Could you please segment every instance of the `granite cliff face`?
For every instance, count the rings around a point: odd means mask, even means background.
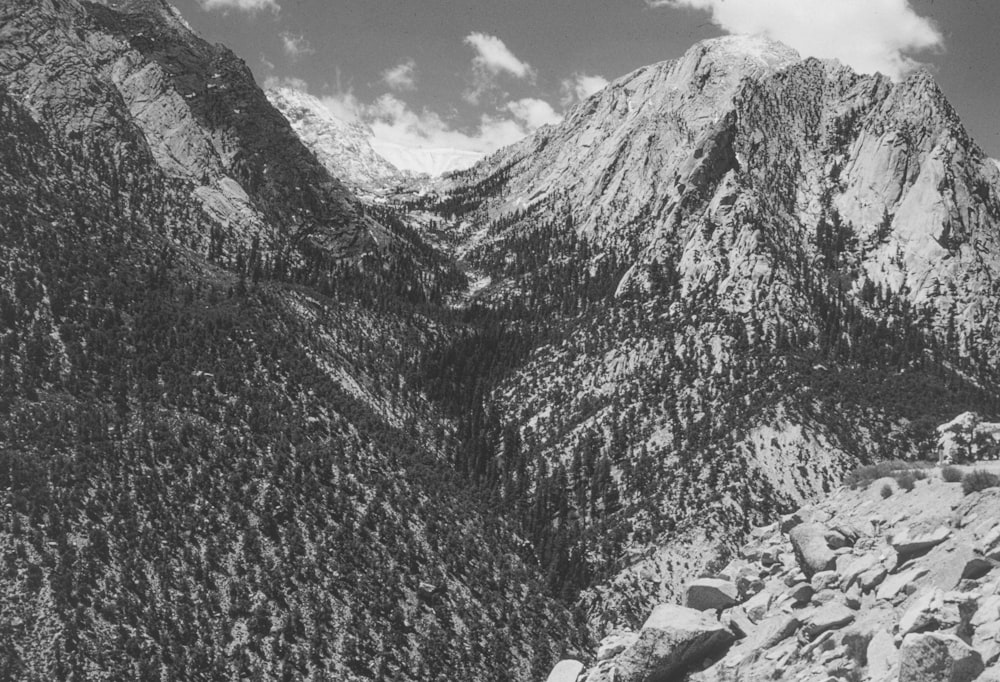
[[[334,257],[355,257],[388,245],[393,239],[385,228],[363,217],[356,198],[320,165],[262,93],[245,64],[225,47],[210,45],[194,34],[172,6],[158,0],[132,0],[99,5],[72,0],[17,1],[0,8],[4,27],[0,40],[0,77],[10,92],[47,126],[70,139],[88,139],[114,149],[131,145],[138,154],[149,155],[168,177],[183,183],[216,224],[211,234],[190,234],[179,237],[212,249],[223,259],[234,261],[238,253],[249,254],[256,242],[258,252],[275,261],[301,262],[303,248],[315,247]]]
[[[1000,272],[1000,175],[971,139],[929,75],[921,71],[898,83],[798,55],[779,44],[756,38],[724,38],[698,44],[680,59],[640,69],[583,102],[560,125],[541,131],[442,184],[437,211],[450,218],[459,254],[489,282],[476,296],[481,305],[544,308],[560,332],[546,335],[525,361],[495,384],[486,400],[504,433],[515,432],[541,457],[527,467],[578,495],[565,521],[552,523],[570,534],[625,538],[619,545],[587,541],[574,558],[609,581],[584,596],[596,630],[638,618],[669,596],[757,513],[766,518],[831,489],[854,463],[887,456],[933,455],[934,426],[977,404],[995,410],[997,277]],[[582,490],[607,467],[616,494],[603,496]],[[587,525],[614,522],[627,517],[626,529],[595,531]]]
[[[760,38],[730,37],[703,42],[678,60],[644,68],[619,80],[575,109],[565,121],[499,153],[448,188],[458,192],[490,177],[503,176],[503,194],[483,202],[489,216],[527,211],[552,198],[570,215],[576,230],[608,250],[626,254],[633,265],[618,289],[648,286],[648,266],[655,261],[675,260],[687,294],[707,293],[733,312],[785,308],[790,316],[806,313],[799,300],[804,268],[838,269],[843,276],[837,286],[856,296],[863,287],[883,287],[933,311],[940,329],[954,312],[963,340],[996,323],[994,310],[982,301],[995,296],[1000,212],[998,169],[971,140],[928,72],[918,72],[897,85],[881,76],[862,76],[836,63],[803,60],[785,46]],[[801,252],[804,263],[788,263],[789,251]]]

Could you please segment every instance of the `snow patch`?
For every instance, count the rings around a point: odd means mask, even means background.
[[[483,158],[485,154],[465,150],[442,148],[414,148],[371,137],[371,145],[377,154],[400,170],[437,177],[448,173],[470,168]]]

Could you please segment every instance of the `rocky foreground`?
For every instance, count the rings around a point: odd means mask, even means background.
[[[1000,537],[1000,487],[965,493],[962,482],[945,482],[941,470],[930,469],[922,479],[904,475],[872,481],[854,490],[846,488],[771,525],[755,529],[739,556],[718,573],[695,580],[685,590],[684,605],[663,604],[655,609],[639,632],[616,632],[603,639],[592,665],[563,660],[553,671],[547,682],[722,682],[746,680],[950,682],[1000,681]]]

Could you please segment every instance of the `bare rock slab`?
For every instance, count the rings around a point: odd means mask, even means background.
[[[637,641],[615,659],[616,682],[670,682],[679,678],[684,671],[712,656],[722,654],[735,640],[734,635],[722,624],[712,617],[702,612],[681,606],[665,604],[658,606],[644,624]]]
[[[919,525],[905,527],[891,536],[890,543],[894,550],[902,557],[910,556],[924,552],[942,543],[950,537],[951,529],[944,525],[929,528],[920,523]]]
[[[562,660],[553,669],[545,682],[576,682],[584,669],[583,663],[575,660]]]
[[[792,528],[789,534],[790,540],[801,568],[807,577],[811,578],[815,574],[823,571],[834,570],[836,563],[836,554],[828,545],[826,539],[827,529],[819,524],[805,523]]]
[[[694,581],[688,585],[685,594],[685,606],[699,611],[718,610],[730,608],[738,603],[739,591],[736,584],[727,580],[708,578],[702,578]]]

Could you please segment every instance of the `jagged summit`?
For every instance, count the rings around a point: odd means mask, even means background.
[[[717,58],[743,59],[755,61],[767,67],[778,68],[801,60],[801,56],[797,51],[783,43],[761,34],[754,35],[731,35],[708,39],[698,42],[688,50],[682,60],[694,55],[711,55]]]

